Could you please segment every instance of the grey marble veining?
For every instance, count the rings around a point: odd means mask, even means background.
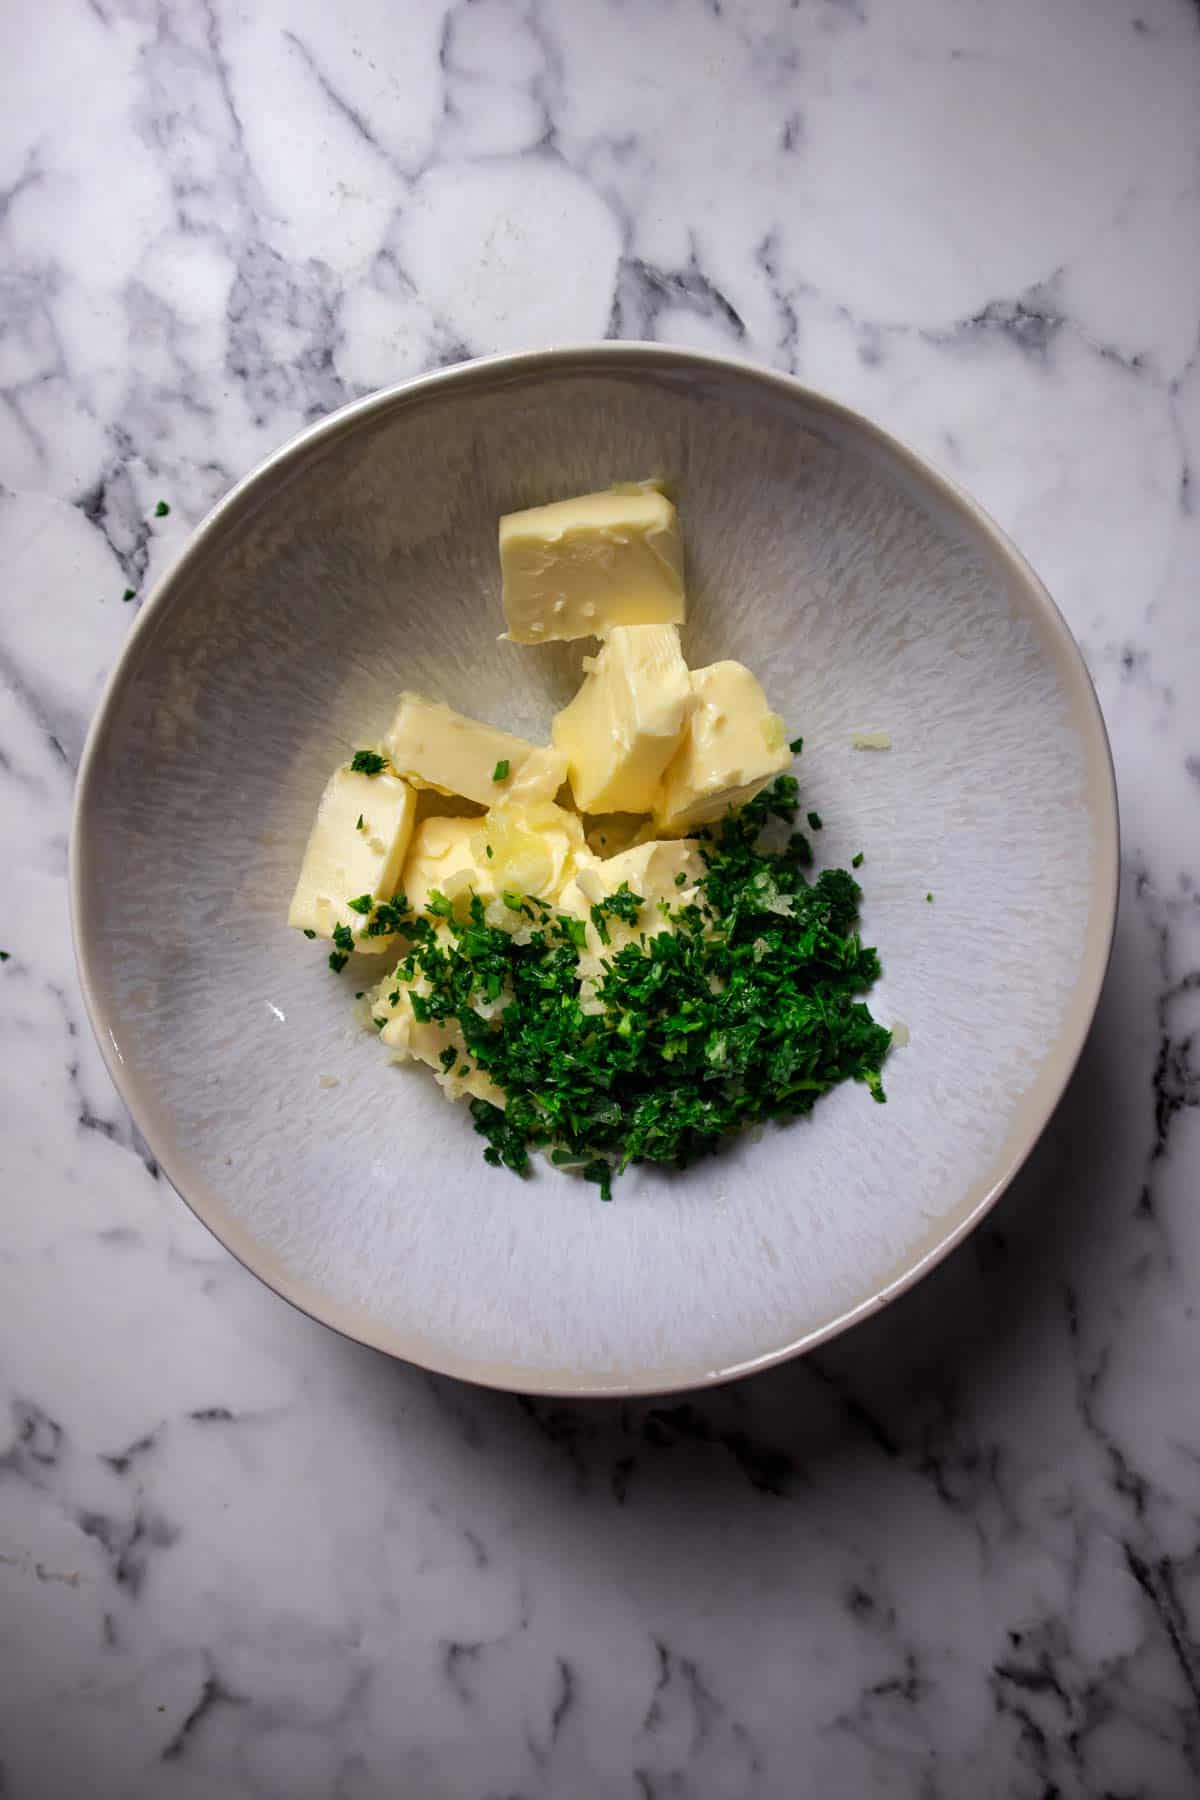
[[[0,835],[6,858],[0,917],[0,1792],[9,1800],[207,1795],[372,1800],[608,1795],[650,1800],[796,1796],[1188,1796],[1200,1790],[1200,1078],[1200,637],[1196,597],[1200,431],[1200,18],[1183,2],[1017,5],[561,0],[316,4],[314,0],[50,0],[0,20]],[[107,1083],[74,983],[63,885],[71,783],[91,710],[147,584],[236,475],[309,419],[374,386],[469,354],[609,333],[715,347],[786,368],[873,414],[968,485],[1033,558],[1085,648],[1115,744],[1126,851],[1122,919],[1097,1027],[1060,1112],[1024,1174],[971,1243],[889,1312],[806,1361],[704,1398],[575,1407],[478,1392],[382,1361],[295,1315],[236,1266],[170,1194]]]

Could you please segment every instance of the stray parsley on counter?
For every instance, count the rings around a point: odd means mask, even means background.
[[[504,903],[529,921],[514,934],[487,924],[483,902],[472,894],[465,916],[437,895],[428,916],[402,916],[410,947],[391,978],[420,1022],[456,1020],[466,1046],[463,1073],[476,1066],[505,1092],[505,1109],[477,1097],[470,1108],[489,1162],[524,1173],[533,1148],[546,1148],[556,1163],[576,1167],[610,1199],[613,1177],[639,1160],[684,1166],[716,1150],[723,1139],[767,1119],[786,1120],[808,1112],[821,1094],[848,1078],[864,1083],[877,1101],[885,1100],[880,1073],[892,1039],[859,997],[880,972],[879,958],[857,935],[860,887],[846,869],[827,869],[810,883],[811,849],[797,832],[777,851],[760,847],[760,836],[771,817],[792,825],[797,809],[797,782],[788,776],[701,837],[705,869],[694,900],[664,909],[674,929],[637,938],[604,959],[588,1011],[582,1005],[580,956],[587,939],[581,919],[556,915],[540,901],[505,893]],[[590,909],[600,941],[610,943],[609,918],[635,927],[648,903],[625,885]]]

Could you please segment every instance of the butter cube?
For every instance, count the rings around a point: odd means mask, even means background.
[[[533,751],[504,788],[502,804],[511,805],[531,804],[544,801],[553,801],[567,780],[568,773],[566,756],[554,747],[539,747]]]
[[[587,943],[579,958],[584,982],[593,982],[601,975],[603,959],[611,959],[624,946],[673,927],[660,911],[658,902],[666,901],[672,909],[695,900],[697,884],[705,869],[698,842],[686,839],[651,840],[611,857],[581,866],[562,894],[561,909],[586,921]],[[634,925],[610,914],[605,921],[607,944],[591,917],[591,908],[616,892],[624,884],[645,902]]]
[[[374,1011],[376,1017],[386,1017],[387,1022],[378,1034],[397,1062],[413,1060],[427,1064],[448,1096],[455,1100],[466,1094],[486,1100],[503,1110],[505,1094],[481,1068],[472,1065],[460,1026],[455,1019],[418,1021],[413,1012],[407,987],[401,986],[394,1006],[389,995],[397,990],[385,981],[376,997]],[[442,1053],[451,1048],[457,1052],[454,1064],[448,1071],[442,1061]]]
[[[585,813],[650,812],[661,777],[681,744],[692,703],[689,675],[680,650],[676,625],[617,626],[599,650],[577,695],[553,720],[552,734],[555,747],[565,754],[575,803]]]
[[[322,795],[289,911],[289,925],[328,938],[339,923],[358,934],[368,918],[348,906],[347,901],[367,895],[373,900],[389,900],[400,885],[400,876],[413,828],[417,797],[405,781],[387,772],[369,776],[343,766],[335,772]],[[365,951],[383,951],[390,946],[385,938],[367,938],[359,946]]]
[[[504,893],[534,896],[554,903],[582,860],[590,860],[580,818],[551,801],[523,802],[507,801],[491,809],[484,819],[474,821],[472,852],[476,870],[487,870],[491,893],[502,898]],[[501,916],[488,915],[491,923],[511,927],[517,915],[501,906]]]
[[[427,910],[430,896],[435,890],[448,897],[462,885],[459,878],[465,876],[469,885],[475,885],[478,875],[473,854],[473,835],[479,821],[472,817],[430,817],[423,820],[414,830],[402,871],[401,886],[411,909],[418,914]]]
[[[643,481],[506,515],[499,522],[499,543],[507,637],[517,643],[534,644],[607,634],[615,626],[682,622],[686,616],[682,542],[676,508],[656,486]]]
[[[736,661],[723,661],[692,672],[690,680],[694,703],[682,743],[665,771],[653,809],[655,825],[662,831],[682,833],[716,820],[727,810],[744,804],[791,761],[783,721],[770,708],[762,688],[752,672]]]
[[[400,695],[397,711],[384,738],[384,749],[394,769],[414,786],[465,797],[483,806],[491,805],[532,754],[534,746],[509,733],[460,715],[445,705],[408,691]]]
[[[548,800],[519,802],[512,798],[480,818],[427,818],[416,828],[403,870],[402,887],[413,911],[426,911],[433,891],[464,907],[472,891],[485,903],[489,923],[514,930],[522,919],[503,903],[503,893],[535,896],[554,903],[581,863],[591,860],[578,817]]]

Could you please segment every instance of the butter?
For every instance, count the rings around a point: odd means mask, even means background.
[[[651,482],[627,484],[501,517],[499,543],[507,637],[517,643],[534,644],[604,635],[617,626],[683,622],[686,615],[682,544],[676,508]]]
[[[561,909],[586,921],[586,948],[580,952],[580,969],[585,982],[592,983],[600,975],[603,959],[610,958],[627,945],[672,928],[657,904],[664,901],[673,909],[696,899],[696,886],[705,869],[698,842],[686,839],[648,841],[614,856],[581,865],[561,896]],[[591,917],[591,908],[616,892],[624,884],[645,901],[635,925],[610,915],[605,920],[609,941],[606,945]]]
[[[682,833],[718,819],[728,808],[743,805],[791,761],[783,722],[770,709],[762,688],[753,674],[739,662],[722,661],[691,673],[690,681],[694,703],[682,744],[665,772],[653,807],[654,823],[660,831]]]
[[[462,796],[484,806],[490,805],[533,753],[534,746],[507,732],[460,715],[445,705],[408,691],[400,695],[397,711],[383,741],[385,752],[394,769],[414,786],[433,789],[444,794]],[[507,774],[499,780],[494,779],[496,768],[508,764]]]
[[[413,829],[417,796],[404,780],[386,772],[371,777],[343,766],[331,777],[320,802],[289,911],[289,925],[328,938],[338,924],[360,933],[368,918],[347,906],[348,901],[366,894],[373,900],[390,900],[397,889]],[[371,953],[390,948],[387,938],[367,938],[358,947]]]
[[[500,909],[488,908],[488,922],[510,928],[521,918],[503,905],[503,893],[527,895],[555,902],[581,862],[590,861],[581,820],[574,814],[548,800],[521,803],[515,799],[492,808],[484,819],[473,821],[471,848],[475,871],[486,880],[488,897],[499,897]]]
[[[535,748],[503,789],[503,804],[519,805],[553,801],[567,780],[568,771],[566,755],[553,747]]]
[[[418,914],[427,911],[430,895],[435,891],[448,895],[448,891],[459,886],[458,877],[465,875],[473,881],[477,874],[473,854],[472,837],[479,820],[469,817],[430,817],[423,820],[414,831],[403,868],[400,884],[411,909]]]
[[[588,666],[589,671],[574,699],[554,717],[552,735],[555,747],[565,755],[575,804],[586,813],[646,813],[651,810],[661,777],[681,743],[693,701],[688,671],[680,650],[678,628],[673,625],[616,626]]]
[[[501,1108],[505,1105],[504,1093],[483,1070],[473,1065],[461,1029],[456,1019],[417,1021],[412,1008],[408,986],[388,979],[383,982],[373,997],[372,1008],[373,1016],[387,1021],[378,1034],[397,1062],[413,1060],[426,1064],[434,1073],[440,1085],[450,1098],[457,1099],[465,1094],[484,1099]],[[442,1053],[450,1048],[458,1052],[453,1065],[448,1071],[441,1063]],[[418,981],[411,988],[419,994],[428,991],[428,982]]]
[[[427,818],[416,828],[404,866],[401,884],[413,911],[427,911],[431,893],[439,892],[464,913],[472,892],[484,902],[488,922],[508,930],[518,928],[523,917],[504,905],[503,893],[531,895],[554,903],[579,866],[592,860],[585,843],[582,823],[575,815],[547,800],[523,800],[513,796],[481,818]]]

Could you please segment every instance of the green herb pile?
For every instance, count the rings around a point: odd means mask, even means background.
[[[524,1173],[531,1148],[546,1147],[556,1163],[577,1167],[610,1198],[612,1179],[634,1161],[685,1165],[717,1149],[723,1139],[767,1119],[784,1120],[809,1111],[820,1095],[849,1077],[865,1083],[877,1101],[884,1100],[880,1072],[892,1038],[858,997],[879,974],[879,958],[857,935],[860,888],[848,870],[830,869],[810,880],[811,846],[797,831],[775,850],[759,842],[770,819],[795,821],[798,783],[784,776],[763,794],[700,838],[705,869],[694,901],[677,907],[656,903],[675,929],[642,936],[608,956],[594,990],[601,1012],[580,1005],[584,921],[556,913],[539,899],[504,895],[532,927],[517,938],[486,923],[482,901],[473,896],[464,919],[441,895],[430,897],[432,919],[412,916],[397,895],[384,924],[408,934],[409,952],[394,971],[393,994],[414,981],[427,991],[407,993],[418,1020],[457,1020],[466,1045],[465,1064],[484,1070],[505,1093],[505,1110],[477,1098],[470,1105],[489,1162]],[[604,944],[610,917],[635,926],[651,904],[625,887],[592,909],[592,922]],[[477,1003],[488,1003],[495,1017],[480,1016]],[[458,1058],[449,1049],[441,1060],[450,1068]]]

